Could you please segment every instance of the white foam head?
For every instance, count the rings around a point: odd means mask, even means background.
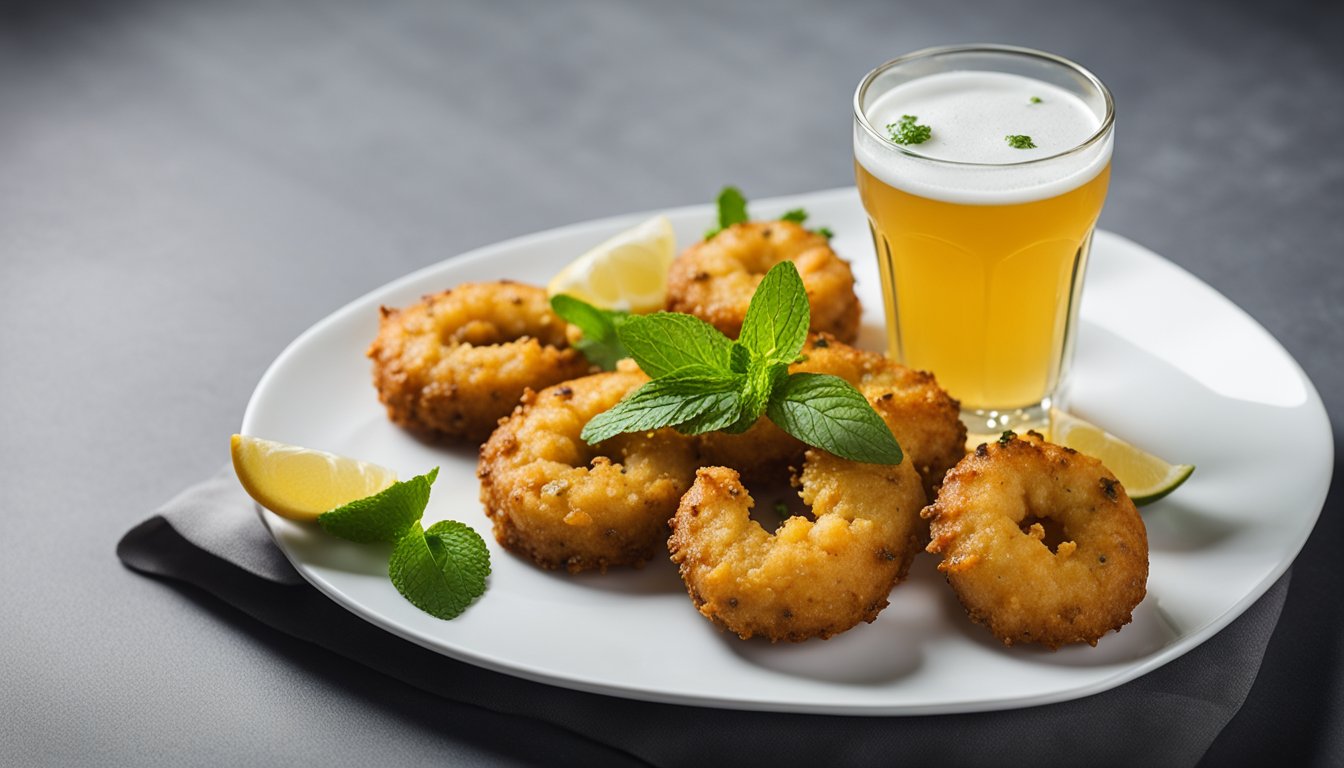
[[[868,172],[889,185],[920,196],[964,204],[1015,204],[1056,196],[1092,180],[1110,161],[1113,141],[1109,125],[1103,136],[1096,137],[1107,115],[1067,89],[1035,78],[1001,72],[960,70],[934,73],[912,79],[873,95],[861,106],[867,125],[855,120],[854,146],[856,159]],[[887,139],[887,124],[896,123],[905,115],[917,116],[917,123],[932,128],[930,139],[918,145],[898,145]],[[1029,135],[1036,148],[1016,149],[1005,139],[1009,135]]]

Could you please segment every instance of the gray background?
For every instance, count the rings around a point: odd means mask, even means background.
[[[212,600],[130,573],[112,555],[118,537],[182,487],[217,470],[259,374],[294,336],[344,302],[411,270],[500,239],[594,217],[706,201],[727,181],[757,198],[852,184],[848,118],[853,85],[874,64],[909,49],[954,42],[1003,42],[1048,49],[1084,63],[1111,86],[1120,109],[1116,168],[1101,225],[1143,243],[1193,272],[1251,313],[1295,355],[1323,395],[1337,433],[1344,415],[1339,256],[1344,252],[1344,19],[1338,3],[1105,4],[1018,0],[994,3],[534,3],[121,3],[4,5],[0,11],[0,492],[6,547],[0,568],[0,763],[228,764],[536,761],[589,755],[582,738],[540,726],[521,739],[488,714],[445,704],[244,620]],[[1282,620],[1251,698],[1211,753],[1214,763],[1271,755],[1344,761],[1342,574],[1332,555],[1344,544],[1337,491],[1297,566]]]

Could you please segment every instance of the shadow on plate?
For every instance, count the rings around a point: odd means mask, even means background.
[[[933,559],[920,557],[913,563],[911,576],[891,592],[890,603],[872,624],[862,624],[826,640],[815,639],[797,643],[772,643],[760,638],[744,640],[705,621],[706,631],[717,631],[722,642],[739,657],[750,664],[792,676],[848,685],[884,685],[915,673],[925,662],[924,647],[940,629],[937,614],[940,609],[929,583]]]
[[[1095,647],[1084,643],[1063,646],[1053,651],[1039,644],[1024,644],[1006,646],[985,627],[971,620],[950,585],[944,584],[939,602],[946,623],[963,633],[966,639],[989,651],[1015,657],[1024,661],[1062,666],[1083,667],[1107,666],[1141,659],[1161,649],[1177,638],[1179,634],[1157,607],[1156,600],[1150,593],[1134,610],[1132,620],[1118,631],[1111,631],[1102,636]]]
[[[730,632],[712,628],[735,654],[750,664],[792,676],[848,685],[883,685],[906,676],[917,670],[923,664],[922,638],[925,633],[920,625],[897,620],[884,621],[880,618],[872,624],[863,624],[826,640],[810,640],[800,643],[772,643],[760,638],[741,640]]]
[[[400,430],[406,437],[427,450],[447,455],[453,462],[465,462],[475,467],[479,456],[480,444],[474,442],[468,443],[453,442],[443,438],[436,438],[419,434],[409,430]]]
[[[1157,609],[1157,601],[1150,596],[1134,609],[1132,621],[1117,631],[1109,632],[1099,639],[1095,647],[1083,644],[1065,646],[1053,652],[1041,646],[1025,646],[1015,649],[1033,662],[1070,667],[1087,667],[1129,663],[1153,654],[1176,639],[1179,635]]]
[[[631,595],[650,595],[684,593],[685,589],[672,562],[664,556],[656,556],[653,560],[638,568],[626,567],[611,568],[605,574],[595,571],[588,571],[573,575],[563,570],[546,570],[527,563],[527,567],[534,569],[544,577],[560,581],[566,584],[594,590]]]
[[[1212,547],[1235,535],[1242,526],[1232,521],[1208,515],[1178,499],[1166,498],[1152,506],[1141,509],[1147,532],[1150,550],[1173,552],[1192,552]]]
[[[281,534],[295,559],[308,566],[361,574],[386,577],[388,570],[388,562],[392,549],[391,544],[359,544],[342,540],[327,534],[315,526],[306,526],[301,530],[296,526],[292,526]]]

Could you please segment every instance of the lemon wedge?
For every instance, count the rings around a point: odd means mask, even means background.
[[[1171,464],[1124,441],[1088,422],[1053,408],[1051,414],[1051,433],[1053,442],[1097,458],[1118,478],[1128,494],[1137,506],[1149,504],[1171,493],[1189,478],[1196,467],[1189,464]]]
[[[253,437],[234,434],[231,439],[231,450],[234,469],[244,489],[257,503],[283,517],[299,521],[314,521],[320,514],[384,490],[396,482],[395,472],[384,467],[324,452]]]
[[[555,275],[547,286],[549,295],[569,294],[601,308],[639,313],[655,311],[664,307],[668,272],[676,250],[675,236],[669,218],[660,215],[622,232],[584,253]]]

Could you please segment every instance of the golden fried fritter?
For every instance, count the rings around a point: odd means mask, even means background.
[[[825,333],[810,338],[803,351],[804,361],[792,367],[791,371],[825,373],[838,376],[856,387],[885,421],[900,445],[906,458],[920,473],[927,495],[931,498],[946,472],[964,456],[967,431],[959,416],[959,403],[940,388],[931,373],[910,369],[879,353],[865,351],[840,343]]]
[[[510,413],[526,388],[537,389],[585,374],[590,367],[581,354],[568,346],[566,323],[551,311],[545,289],[507,281],[488,283],[469,283],[430,296],[404,309],[381,308],[380,332],[366,354],[373,360],[373,381],[392,421],[420,434],[479,442],[489,435],[500,419]]]
[[[1104,633],[1129,623],[1133,610],[1146,595],[1148,547],[1144,522],[1117,479],[1096,459],[1047,442],[1033,432],[980,446],[949,472],[935,502],[921,513],[931,521],[932,540],[927,551],[944,555],[940,567],[972,619],[984,625],[1005,644],[1040,643],[1053,649],[1068,643],[1087,642],[1093,646]],[[1047,535],[1047,527],[1061,529],[1057,535]]]
[[[861,308],[854,290],[854,279],[848,263],[837,256],[825,237],[790,221],[742,222],[728,227],[710,239],[691,246],[673,262],[668,278],[667,309],[701,317],[731,338],[738,337],[752,295],[768,270],[782,261],[791,260],[797,266],[811,306],[811,330],[828,332],[843,340],[852,341],[857,337]]]
[[[703,615],[741,637],[764,636],[773,641],[826,638],[872,619],[888,604],[888,592],[905,575],[918,545],[918,511],[925,499],[917,473],[908,463],[891,466],[851,462],[816,449],[807,452],[799,482],[801,499],[810,506],[814,519],[793,515],[771,535],[748,515],[754,502],[734,470],[723,467],[701,468],[674,516],[668,546],[694,604]]]
[[[787,468],[800,466],[807,446],[799,440],[786,433],[767,418],[763,417],[742,433],[710,432],[697,436],[701,466],[726,466],[738,471],[744,481],[771,480],[782,477]]]
[[[667,523],[694,477],[696,465],[694,442],[670,429],[620,435],[591,447],[579,437],[585,424],[648,379],[630,364],[616,372],[600,373],[553,386],[534,394],[529,391],[513,414],[499,426],[482,448],[477,472],[481,482],[480,498],[494,525],[495,538],[507,548],[546,568],[567,568],[570,572],[644,563],[660,549],[668,533]]]

